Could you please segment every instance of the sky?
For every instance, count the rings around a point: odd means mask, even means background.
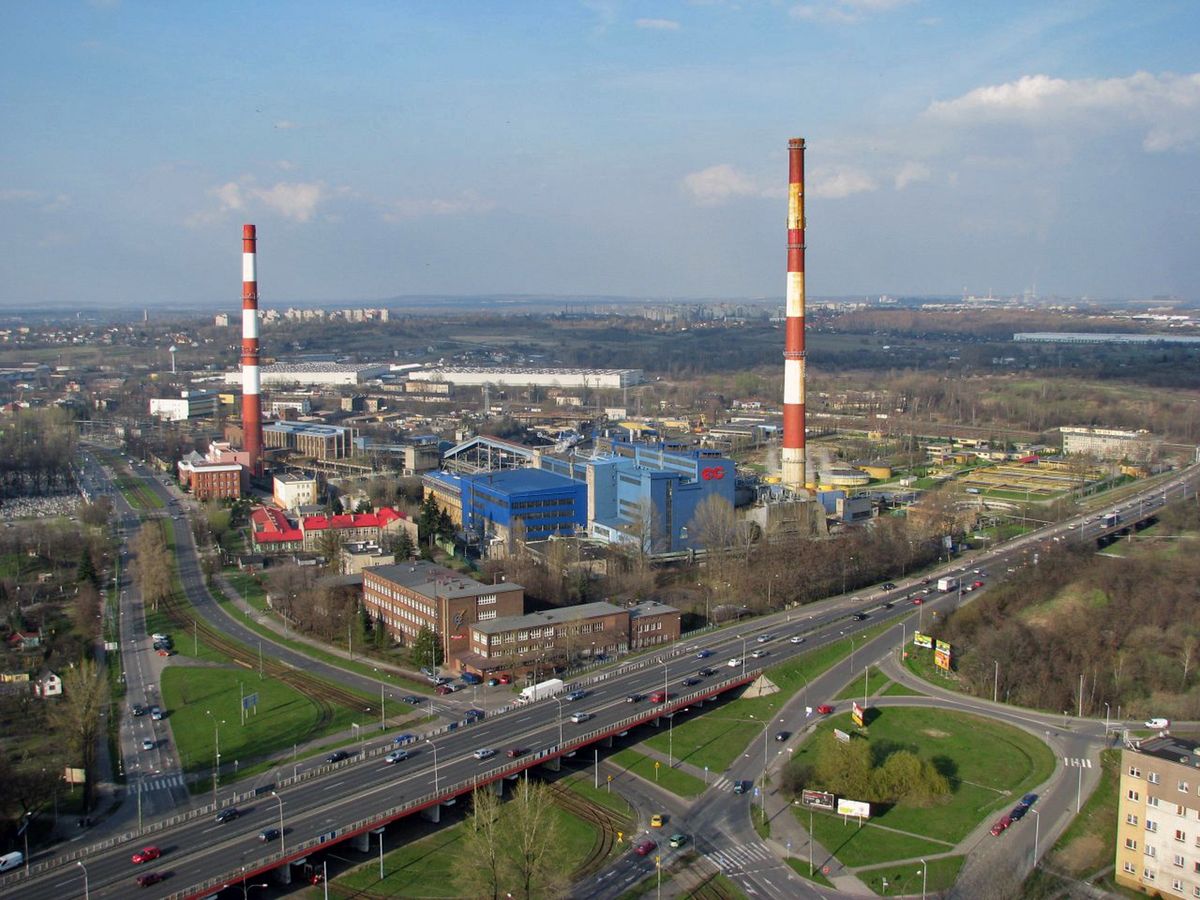
[[[805,137],[808,296],[1008,294],[1097,298],[1200,297],[1200,3],[1188,0],[1046,2],[923,0],[419,2],[51,0],[0,4],[0,306],[239,307],[241,223],[258,225],[260,305],[359,303],[406,295],[517,294],[664,298],[783,298],[785,283],[787,140]]]

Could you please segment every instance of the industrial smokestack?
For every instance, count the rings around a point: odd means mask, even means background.
[[[789,181],[787,235],[787,267],[783,431],[781,459],[781,482],[793,491],[802,492],[806,489],[805,409],[805,242],[804,194],[803,185],[805,140],[795,138],[788,141]]]
[[[247,223],[243,228],[243,293],[242,316],[242,349],[241,356],[243,383],[242,409],[243,445],[250,458],[250,464],[253,474],[258,475],[262,473],[262,423],[260,393],[259,352],[259,331],[256,256],[256,226]]]

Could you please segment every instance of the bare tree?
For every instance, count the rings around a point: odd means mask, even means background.
[[[172,589],[172,557],[165,544],[160,524],[156,522],[147,522],[142,526],[131,545],[135,556],[134,570],[143,601],[151,604],[153,610],[157,610],[158,602],[170,596]]]
[[[508,837],[510,848],[509,863],[517,896],[530,900],[536,896],[549,898],[560,896],[566,885],[565,873],[554,870],[550,850],[557,842],[557,823],[553,812],[554,806],[550,799],[548,787],[522,779],[509,804]]]
[[[474,789],[472,796],[472,812],[464,823],[463,851],[457,855],[453,865],[458,888],[468,896],[496,900],[501,896],[501,879],[504,867],[504,851],[508,841],[507,829],[502,826],[504,815],[499,797],[488,787]]]
[[[66,737],[68,749],[85,774],[85,809],[90,807],[98,748],[98,741],[102,733],[104,719],[102,715],[109,696],[108,684],[102,669],[89,659],[85,658],[62,676],[63,690],[61,701],[53,710],[57,726]]]

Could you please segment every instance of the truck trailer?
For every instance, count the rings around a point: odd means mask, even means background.
[[[520,693],[520,703],[530,703],[553,696],[562,691],[564,687],[564,682],[556,677],[525,688]]]
[[[959,585],[959,581],[957,577],[945,577],[939,578],[937,584],[937,590],[942,593],[947,593],[956,590]]]

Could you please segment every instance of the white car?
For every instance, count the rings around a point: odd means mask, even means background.
[[[790,638],[790,643],[795,644],[800,644],[805,641],[805,637],[801,635],[795,635]]]
[[[493,757],[497,751],[491,748],[481,748],[474,751],[473,755],[478,760],[484,760]]]
[[[570,719],[572,723],[579,724],[587,721],[592,718],[592,714],[585,712],[576,712],[571,715]]]
[[[1156,717],[1148,720],[1143,724],[1147,728],[1162,731],[1167,730],[1170,726],[1170,722],[1167,718]]]
[[[767,651],[760,649],[755,649],[751,654],[752,658],[758,659],[763,657],[767,655]]]
[[[731,668],[735,668],[742,665],[742,659],[734,657],[728,660],[727,666]]]
[[[405,750],[397,750],[388,754],[385,758],[385,763],[392,764],[409,759],[409,753]]]

